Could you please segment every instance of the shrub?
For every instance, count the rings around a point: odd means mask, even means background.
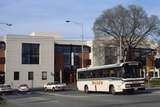
[[[160,78],[153,78],[155,79],[151,79],[149,82],[151,87],[160,87]]]
[[[6,100],[1,97],[0,98],[0,105],[3,104],[7,103],[6,102]]]

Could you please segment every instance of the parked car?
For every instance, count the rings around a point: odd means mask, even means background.
[[[12,90],[11,85],[5,84],[1,84],[0,87],[0,94],[11,93],[13,92],[13,88]]]
[[[51,82],[47,83],[45,86],[44,84],[44,89],[45,91],[50,90],[54,91],[59,90],[64,90],[66,88],[66,84],[64,83],[60,84],[62,83],[54,82]]]
[[[23,92],[28,92],[30,90],[27,84],[22,84],[18,87],[18,91]]]

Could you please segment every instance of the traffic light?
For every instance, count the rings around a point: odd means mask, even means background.
[[[157,58],[155,61],[155,66],[156,68],[160,68],[160,58]]]

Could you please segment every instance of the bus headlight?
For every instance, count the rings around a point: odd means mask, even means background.
[[[126,84],[125,86],[126,88],[130,88],[132,86],[130,84]]]

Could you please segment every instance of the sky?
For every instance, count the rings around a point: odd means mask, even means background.
[[[127,6],[133,4],[135,4],[143,7],[146,12],[150,15],[157,15],[160,19],[160,1],[158,0],[0,0],[0,23],[10,23],[14,25],[12,26],[7,26],[3,24],[0,24],[0,35],[11,34],[25,35],[29,35],[32,32],[56,32],[66,39],[80,39],[81,37],[81,26],[78,25],[73,22],[77,22],[80,23],[84,25],[84,35],[85,39],[92,39],[94,38],[94,34],[92,29],[93,27],[94,22],[96,18],[100,16],[104,10],[112,8],[117,5],[122,4],[120,5]],[[74,23],[67,23],[64,21],[69,20]]]

